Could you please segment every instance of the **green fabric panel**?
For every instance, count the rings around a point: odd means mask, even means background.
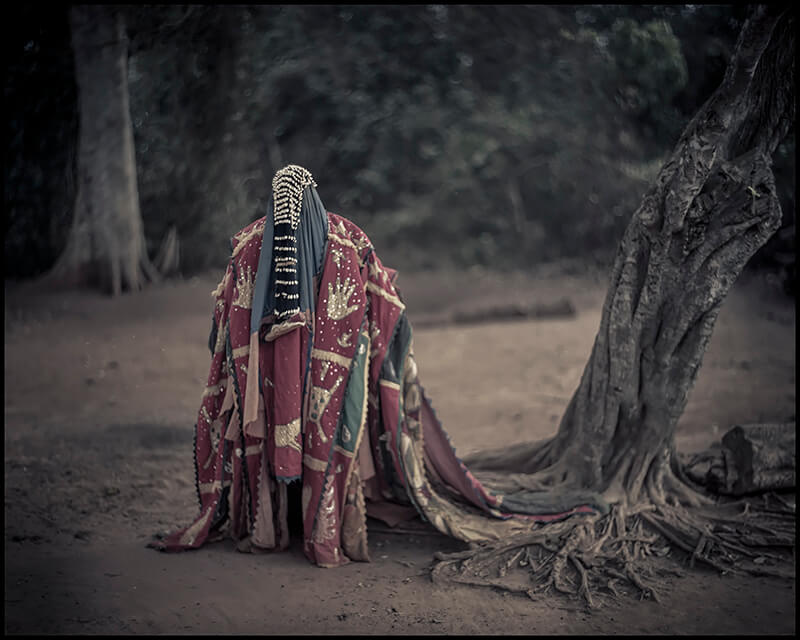
[[[400,383],[403,373],[404,362],[406,357],[411,340],[411,328],[405,313],[402,313],[397,321],[392,338],[388,346],[381,369],[380,378],[391,382]]]
[[[387,443],[383,442],[381,447],[387,484],[391,487],[396,500],[403,504],[413,504],[413,499],[408,493],[400,474],[404,474],[402,455],[399,450],[399,433],[403,430],[404,418],[404,400],[402,390],[405,364],[405,360],[411,344],[412,333],[410,324],[404,311],[398,318],[382,364],[379,379],[399,384],[401,389],[398,399],[397,412],[397,438],[392,438],[392,445],[397,455],[400,468],[396,467]]]
[[[359,333],[359,338],[349,378],[345,392],[345,396],[342,408],[342,419],[337,432],[335,444],[350,452],[354,452],[358,437],[359,430],[362,424],[362,412],[364,408],[364,398],[367,391],[365,387],[365,369],[369,366],[368,355],[368,338],[363,333]]]

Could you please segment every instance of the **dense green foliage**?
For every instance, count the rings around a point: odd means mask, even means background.
[[[612,254],[630,214],[686,122],[721,80],[746,8],[717,5],[478,6],[468,5],[172,6],[124,7],[130,42],[129,77],[141,205],[151,255],[170,226],[177,226],[182,243],[183,273],[222,266],[227,256],[227,236],[263,214],[273,172],[290,161],[311,169],[327,208],[351,217],[365,228],[386,260],[400,268],[479,264],[506,269],[566,257],[605,262]],[[70,199],[64,176],[71,172],[76,118],[65,15],[48,16],[49,27],[42,28],[42,17],[29,10],[11,44],[12,66],[6,80],[6,97],[13,104],[7,127],[13,141],[6,163],[6,274],[29,275],[49,266],[63,241],[63,232],[40,237],[41,228],[64,230]],[[791,137],[776,157],[787,222],[794,229],[794,149]],[[30,104],[39,105],[40,121],[31,114]],[[20,138],[39,140],[34,149]]]

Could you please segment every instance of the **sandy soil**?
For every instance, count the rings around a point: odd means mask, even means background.
[[[152,533],[188,523],[196,512],[192,464],[192,427],[208,367],[207,341],[215,276],[161,285],[115,301],[84,292],[41,294],[26,286],[5,285],[5,629],[7,633],[149,633],[388,634],[393,633],[624,634],[793,634],[795,630],[795,581],[722,575],[702,568],[689,569],[677,551],[671,557],[681,574],[661,584],[662,604],[630,598],[587,612],[579,602],[554,596],[535,601],[480,588],[435,586],[426,574],[435,550],[459,550],[462,544],[430,531],[400,534],[372,529],[369,542],[373,560],[327,571],[308,564],[297,541],[286,553],[257,556],[236,553],[228,541],[185,554],[162,554],[144,547]],[[401,275],[400,283],[411,312],[421,379],[459,453],[552,435],[583,370],[597,328],[606,284],[602,278],[542,271],[503,278],[482,274]],[[735,423],[795,419],[795,315],[793,302],[757,277],[739,283],[725,303],[696,385],[678,429],[678,449],[691,452],[706,447]],[[578,311],[573,317],[462,326],[436,326],[434,322],[454,312],[479,309],[515,300],[552,304],[565,297]]]

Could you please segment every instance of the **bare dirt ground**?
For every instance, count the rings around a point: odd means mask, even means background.
[[[681,553],[671,552],[679,575],[661,584],[662,603],[630,597],[591,612],[559,595],[532,600],[487,589],[433,585],[427,573],[435,550],[458,550],[464,545],[431,531],[400,534],[372,529],[369,540],[372,562],[325,570],[309,564],[296,540],[288,552],[258,556],[238,554],[229,541],[184,554],[163,554],[144,547],[153,533],[189,523],[197,510],[192,467],[192,427],[209,364],[207,344],[215,276],[167,283],[116,301],[86,292],[36,293],[28,286],[5,285],[5,632],[9,633],[118,634],[122,633],[189,634],[795,634],[795,581],[725,575],[703,568],[689,569]],[[482,274],[401,274],[399,281],[410,310],[421,379],[459,454],[551,435],[583,371],[599,322],[605,278],[544,270],[505,278]],[[695,388],[678,428],[678,448],[687,452],[703,449],[735,423],[795,420],[795,304],[758,276],[739,281],[724,305]],[[553,304],[566,297],[577,309],[573,317],[449,326],[434,323],[449,314],[517,301]]]

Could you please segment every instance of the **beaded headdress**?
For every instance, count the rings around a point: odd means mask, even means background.
[[[299,300],[297,232],[303,201],[303,191],[309,186],[316,187],[316,183],[308,170],[297,165],[289,165],[277,171],[273,179],[274,223],[273,255],[275,278],[275,312],[278,323],[300,312]]]

